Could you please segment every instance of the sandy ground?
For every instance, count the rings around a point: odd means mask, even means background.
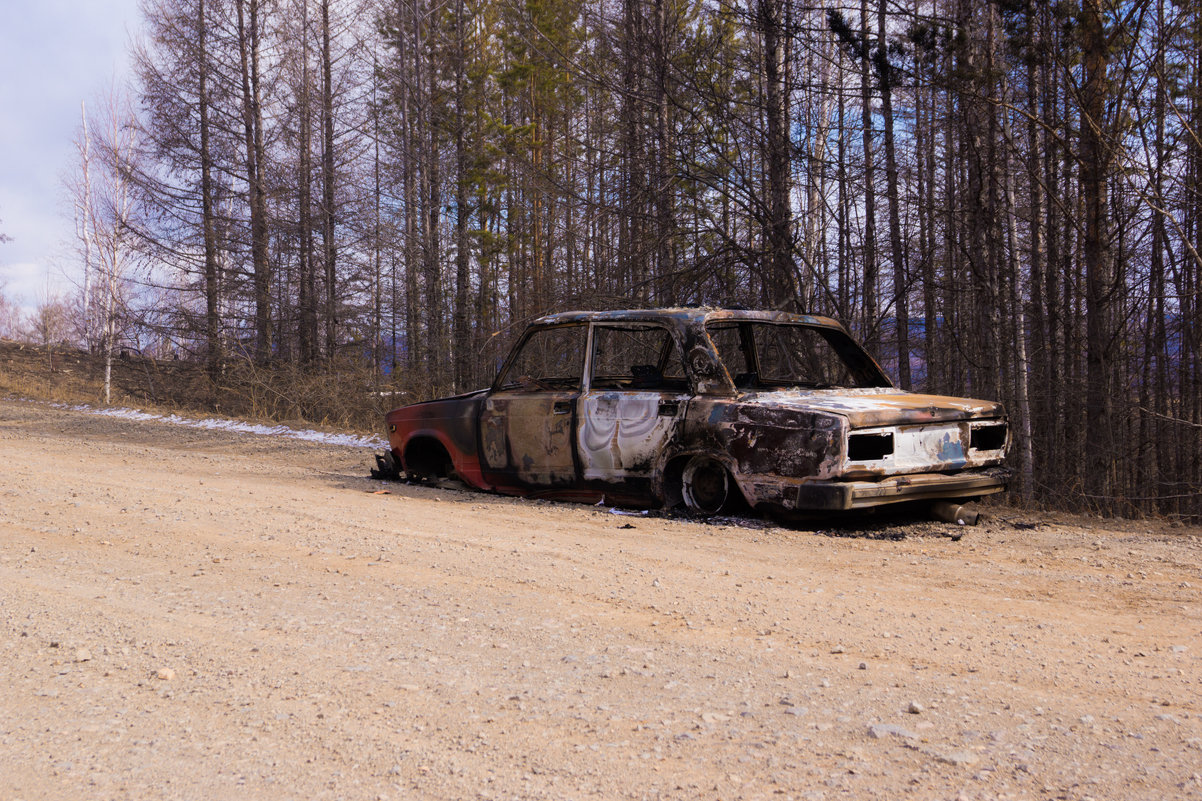
[[[370,481],[369,451],[118,420],[0,400],[0,799],[469,799],[1202,798],[1202,531],[1156,525],[1060,522],[1001,508],[956,542],[945,524],[895,520],[810,530],[613,515],[609,510]]]

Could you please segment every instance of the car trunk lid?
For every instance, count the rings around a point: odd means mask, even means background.
[[[894,388],[841,388],[837,389],[802,389],[747,393],[741,400],[789,407],[807,411],[823,411],[846,417],[850,428],[854,429],[898,425],[944,423],[1003,416],[1003,407],[999,403],[983,400],[914,393]]]

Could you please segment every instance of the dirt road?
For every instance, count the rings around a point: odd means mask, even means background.
[[[0,401],[0,799],[471,799],[1202,798],[1202,531],[1130,524],[1107,528],[1042,523],[1035,514],[1000,511],[953,542],[945,524],[919,523],[813,531],[675,521],[367,480],[368,451],[108,419],[34,404]]]

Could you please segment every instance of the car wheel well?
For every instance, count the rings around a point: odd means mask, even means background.
[[[665,508],[673,508],[681,505],[684,501],[682,491],[682,475],[685,466],[693,456],[684,455],[672,458],[665,466],[663,474],[663,504]]]
[[[664,467],[664,505],[669,508],[683,506],[693,513],[704,515],[727,513],[745,507],[746,502],[738,485],[726,464],[721,460],[705,454],[687,454],[674,457]]]
[[[433,437],[415,437],[406,444],[403,459],[405,471],[410,478],[419,479],[449,478],[453,472],[453,462],[448,451],[443,444]]]

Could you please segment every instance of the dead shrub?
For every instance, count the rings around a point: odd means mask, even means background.
[[[291,365],[259,366],[248,360],[231,360],[224,365],[216,382],[197,361],[152,359],[129,351],[112,361],[113,404],[192,413],[210,413],[270,422],[284,422],[376,433],[382,429],[384,413],[397,406],[429,398],[438,390],[416,374],[381,375],[355,359],[333,360],[306,369]],[[66,347],[50,348],[0,341],[0,394],[59,402],[100,404],[104,367],[104,356]]]

